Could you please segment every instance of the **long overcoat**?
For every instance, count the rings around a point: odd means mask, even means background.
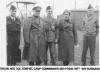
[[[39,17],[40,18],[37,18],[33,16],[34,17],[30,17],[26,22],[25,20],[26,24],[24,27],[23,33],[24,35],[24,40],[26,43],[30,43],[29,44],[28,59],[27,59],[29,62],[34,61],[39,61],[37,60],[43,61],[44,59],[45,44],[45,38],[44,34],[45,36],[44,31],[44,24],[43,20]]]
[[[59,61],[74,61],[74,45],[77,44],[77,33],[75,27],[75,26],[71,21],[69,22],[63,21],[65,20],[60,20],[58,26],[58,57]]]

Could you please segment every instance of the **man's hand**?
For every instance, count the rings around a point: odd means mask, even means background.
[[[58,43],[58,39],[55,39],[55,42]]]
[[[55,29],[55,26],[52,25],[51,28],[54,29]]]
[[[74,46],[75,49],[79,49],[79,44],[78,44]]]
[[[30,45],[27,41],[25,44],[26,47],[29,47]]]

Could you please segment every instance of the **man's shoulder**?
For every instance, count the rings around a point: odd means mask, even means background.
[[[41,17],[40,18],[40,23],[43,25],[45,25],[45,19]]]
[[[47,20],[49,18],[46,16],[42,19]],[[56,18],[52,16],[51,19],[56,20]]]
[[[41,18],[41,19],[43,22],[47,22],[48,21],[47,17],[43,17],[45,18]]]
[[[46,17],[42,18],[45,22],[47,20],[47,16],[44,16]]]
[[[6,16],[6,19],[10,19],[11,17],[10,16]]]
[[[59,21],[58,19],[58,23],[64,23],[64,19],[60,19]]]
[[[42,17],[40,17],[40,20],[44,21],[44,18]]]
[[[34,21],[32,16],[30,17],[28,17],[24,19],[24,23],[28,23]]]
[[[95,20],[98,20],[98,15],[94,14],[93,16]]]
[[[20,17],[15,17],[19,23],[20,21],[21,23]]]
[[[31,16],[29,17],[26,18],[27,21],[31,21],[34,17]]]

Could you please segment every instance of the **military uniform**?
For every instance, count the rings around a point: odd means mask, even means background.
[[[68,21],[68,22],[64,20],[60,20],[58,24],[58,28],[57,26],[58,30],[58,59],[59,61],[63,61],[63,65],[68,65],[69,62],[74,62],[74,45],[77,45],[77,33],[75,28],[75,24],[71,21]]]
[[[6,20],[7,24],[7,65],[16,65],[17,62],[20,62],[21,58],[20,54],[21,55],[20,49],[19,51],[20,37],[20,30],[21,26],[20,28],[21,23],[19,19],[18,19],[16,16],[13,20],[11,16],[7,16]]]
[[[45,43],[44,30],[44,23],[42,19],[43,18],[33,16],[33,17],[28,18],[28,19],[24,27],[23,34],[24,32],[24,38],[25,44],[26,42],[29,46],[28,54],[28,58],[27,59],[29,63],[32,63],[37,62],[35,63],[39,62],[43,62],[44,60]]]
[[[99,28],[98,24],[98,20],[96,16],[97,15],[93,15],[89,17],[87,16],[89,15],[86,15],[83,20],[83,27],[85,34],[84,33],[83,46],[82,59],[82,64],[85,65],[86,65],[86,56],[88,48],[89,46],[91,59],[90,64],[92,65],[96,64],[94,62],[95,50],[96,36],[98,33],[98,28]]]
[[[56,21],[52,16],[48,16],[44,19],[45,21],[45,30],[46,42],[46,46],[45,59],[45,65],[47,65],[47,60],[48,62],[47,57],[47,52],[49,48],[50,52],[51,62],[54,66],[55,62],[55,36],[56,30],[55,32]]]

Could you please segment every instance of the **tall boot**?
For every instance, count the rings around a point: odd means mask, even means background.
[[[39,66],[41,63],[41,61],[36,61],[36,65]]]
[[[45,59],[44,64],[46,67],[47,65],[47,61]]]
[[[69,61],[63,61],[63,64],[64,66],[68,66],[69,65]]]
[[[34,66],[34,62],[32,60],[29,64],[30,66]]]

